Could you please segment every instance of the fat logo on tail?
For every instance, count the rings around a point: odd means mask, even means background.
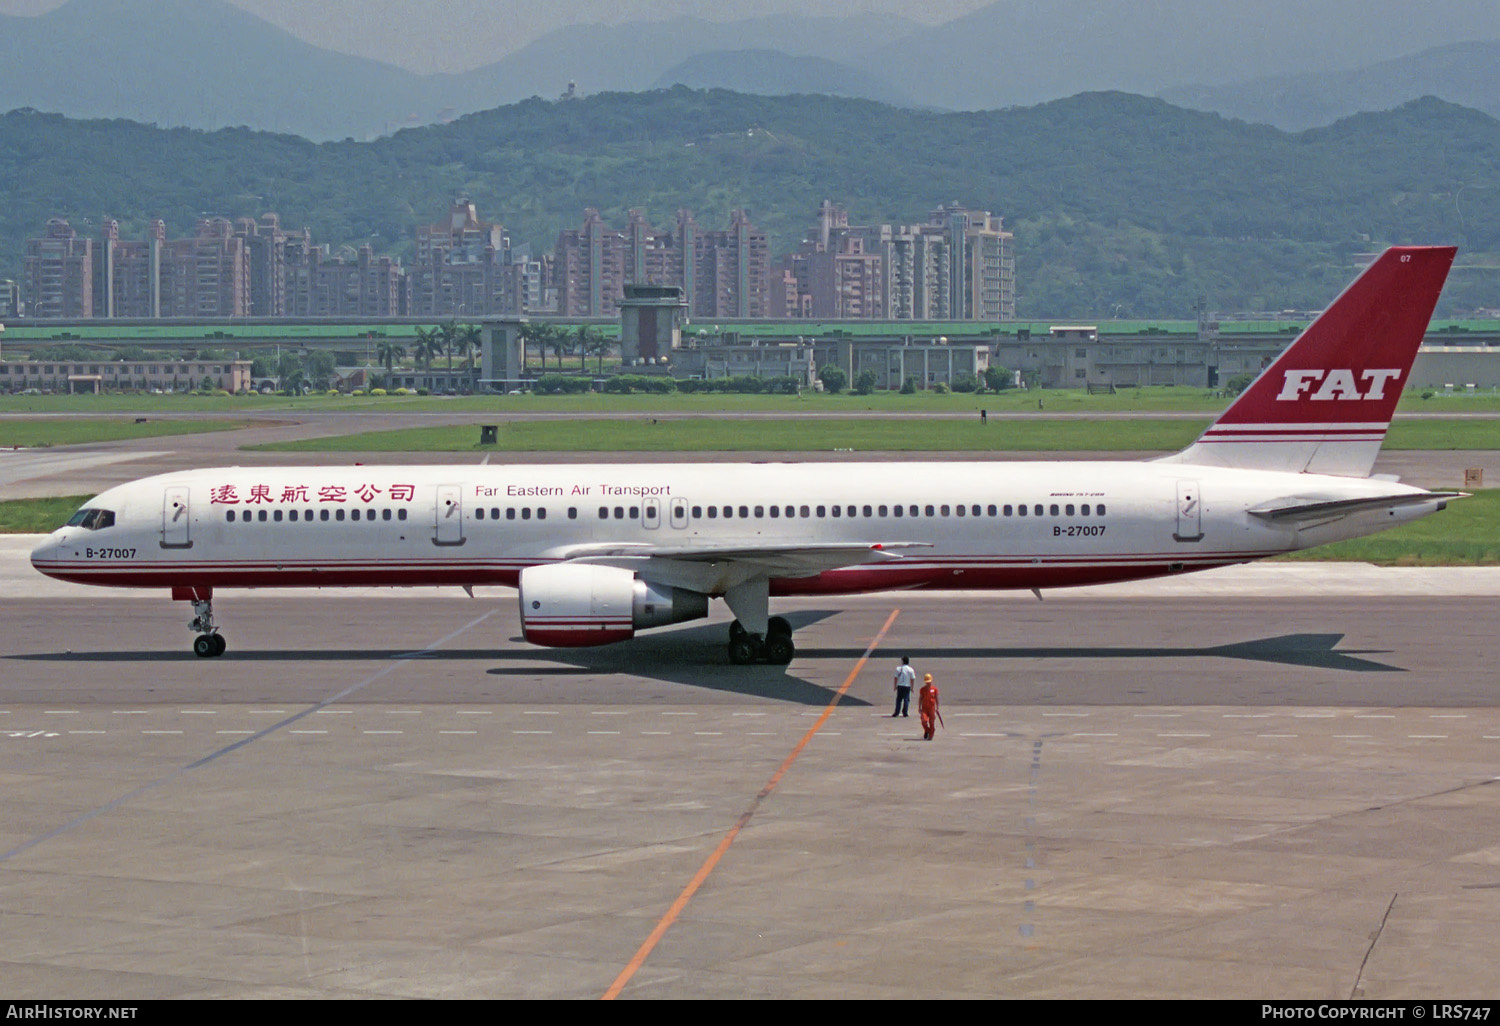
[[[1192,464],[1363,477],[1369,476],[1456,253],[1456,248],[1403,246],[1387,249],[1260,375],[1192,446],[1166,460]]]

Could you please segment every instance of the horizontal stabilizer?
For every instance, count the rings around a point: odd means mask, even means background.
[[[1426,492],[1422,493],[1404,493],[1395,495],[1331,500],[1315,497],[1287,497],[1248,511],[1252,515],[1273,522],[1301,522],[1376,510],[1392,509],[1468,497],[1469,493],[1455,492]]]

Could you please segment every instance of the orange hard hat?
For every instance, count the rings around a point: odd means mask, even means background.
[[[934,680],[932,674],[928,673],[924,675],[924,683],[930,683]]]

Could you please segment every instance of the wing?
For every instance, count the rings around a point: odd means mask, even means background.
[[[567,546],[549,551],[545,555],[557,559],[601,563],[650,563],[697,564],[705,566],[732,566],[741,571],[752,571],[753,576],[803,577],[842,567],[902,559],[897,550],[932,547],[930,543],[910,542],[865,543],[865,542],[824,544],[736,544],[705,546],[644,543],[596,543]]]
[[[1390,509],[1436,502],[1443,503],[1455,499],[1468,497],[1468,493],[1456,492],[1426,492],[1347,499],[1329,499],[1318,497],[1286,497],[1248,511],[1252,515],[1268,521],[1297,523],[1305,521],[1318,520],[1361,512]]]

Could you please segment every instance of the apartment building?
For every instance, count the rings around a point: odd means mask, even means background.
[[[579,228],[560,233],[554,253],[553,267],[558,299],[557,313],[566,316],[615,316],[627,284],[675,286],[680,289],[691,317],[764,317],[772,314],[769,250],[766,234],[752,224],[744,210],[733,210],[729,226],[721,231],[703,231],[689,211],[679,210],[671,228],[654,229],[639,210],[630,211],[624,231],[607,226],[598,211],[589,207]]]
[[[851,226],[845,209],[825,199],[799,248],[781,261],[783,294],[776,305],[794,317],[831,319],[950,320],[1013,320],[1015,316],[1013,236],[1003,228],[1003,219],[986,211],[973,211],[952,202],[931,212],[924,224]]]
[[[68,318],[87,318],[95,316],[93,301],[94,255],[94,240],[80,237],[66,219],[52,218],[47,223],[42,237],[27,240],[23,274],[23,288],[27,310],[32,317]]]

